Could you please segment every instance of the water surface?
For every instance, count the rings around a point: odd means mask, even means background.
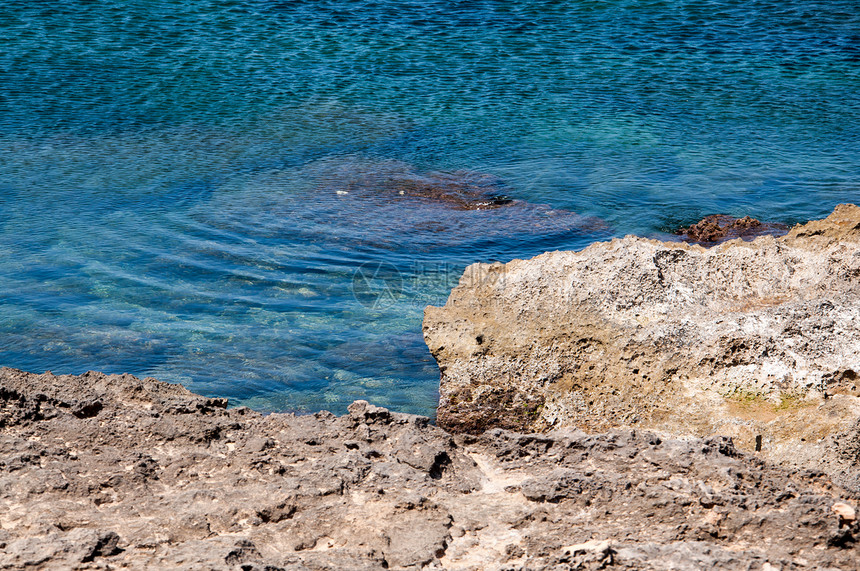
[[[860,14],[853,1],[694,1],[462,2],[186,0],[171,3],[67,0],[49,3],[6,1],[0,7],[0,300],[0,363],[28,370],[75,374],[90,369],[154,376],[264,410],[343,410],[358,397],[403,411],[433,414],[439,374],[420,337],[423,305],[442,303],[467,263],[527,257],[630,233],[654,236],[717,211],[789,223],[825,216],[837,202],[857,202],[860,176]],[[484,176],[513,203],[499,208],[472,211],[441,201],[400,195],[387,180],[435,180],[451,176]]]

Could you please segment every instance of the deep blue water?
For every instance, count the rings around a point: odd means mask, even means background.
[[[442,303],[467,263],[526,257],[630,233],[654,236],[717,212],[790,223],[825,216],[836,203],[860,201],[860,12],[854,0],[780,1],[360,1],[179,0],[175,2],[58,0],[48,3],[5,0],[0,12],[0,365],[73,374],[90,369],[154,376],[263,410],[342,410],[356,397],[404,411],[433,415],[439,374],[420,337],[423,306]],[[484,177],[513,204],[493,210],[461,210],[439,201],[400,195],[390,181]]]

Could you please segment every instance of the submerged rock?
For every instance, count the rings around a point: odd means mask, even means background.
[[[595,232],[607,231],[609,227],[605,222],[595,217],[578,215],[571,211],[562,209],[551,209],[547,206],[514,199],[507,195],[511,190],[502,179],[492,174],[463,169],[451,171],[422,171],[410,164],[394,160],[372,160],[360,157],[339,157],[338,159],[322,160],[316,164],[308,166],[306,176],[316,181],[315,193],[332,192],[346,201],[350,200],[379,205],[384,204],[396,204],[401,210],[405,207],[437,210],[441,207],[455,211],[495,210],[504,207],[516,210],[526,223],[536,223],[545,230],[547,225],[528,218],[536,211],[549,215],[550,223],[573,225],[584,230]]]
[[[682,236],[685,241],[707,245],[712,245],[734,239],[739,238],[747,240],[766,235],[781,236],[788,232],[788,227],[779,223],[764,223],[748,216],[737,218],[726,215],[710,215],[693,225],[677,230],[676,234]]]
[[[401,176],[388,176],[352,184],[369,185],[379,192],[389,194],[393,197],[402,197],[428,200],[447,205],[457,210],[486,210],[512,204],[513,200],[505,195],[505,188],[501,180],[491,175],[466,171],[434,172],[424,174],[408,173]]]
[[[365,199],[384,197],[389,200],[417,199],[445,205],[457,210],[484,210],[498,208],[515,202],[505,194],[507,189],[501,179],[489,174],[463,170],[448,172],[420,172],[403,163],[390,161],[381,163],[353,164],[348,163],[330,175],[322,186],[342,196],[357,195]]]
[[[536,436],[494,429],[478,437],[450,435],[421,417],[395,413],[360,401],[352,404],[347,415],[261,415],[244,408],[226,409],[224,400],[199,397],[178,386],[124,375],[53,376],[0,368],[0,531],[0,569],[210,569],[217,570],[470,569],[606,569],[649,570],[851,568],[860,554],[856,538],[860,530],[853,515],[860,497],[818,474],[781,469],[739,452],[727,438],[666,440],[644,431],[618,430],[596,436],[566,429]],[[103,406],[83,416],[74,413],[96,400]]]
[[[262,200],[251,205],[243,204],[243,208],[270,213],[275,220],[290,220],[290,232],[302,232],[304,224],[295,225],[294,220],[312,221],[312,232],[305,236],[316,243],[324,240],[327,246],[347,247],[351,250],[369,248],[402,252],[406,247],[411,253],[432,252],[455,264],[473,257],[476,251],[499,257],[527,248],[550,248],[554,245],[591,241],[610,236],[610,228],[606,222],[594,217],[543,204],[508,198],[514,191],[493,175],[463,170],[450,172],[424,171],[402,161],[377,159],[361,156],[343,156],[312,161],[273,186],[286,188],[309,185],[297,194],[276,192],[261,194]]]
[[[594,244],[580,252],[556,252],[503,264],[469,266],[444,307],[426,308],[423,335],[441,370],[439,425],[451,430],[477,433],[491,427],[537,430],[571,426],[597,432],[620,426],[648,428],[682,436],[730,435],[742,449],[788,465],[825,470],[851,485],[860,486],[857,467],[860,445],[860,207],[841,204],[827,219],[796,227],[781,239],[765,235],[751,242],[733,241],[711,248],[630,237]]]

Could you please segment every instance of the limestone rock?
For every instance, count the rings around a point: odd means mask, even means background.
[[[856,520],[856,510],[850,505],[843,502],[837,502],[832,507],[833,512],[839,517],[841,523],[852,525]]]
[[[192,394],[179,386],[125,375],[38,375],[0,368],[0,414],[11,421],[0,427],[0,569],[204,569],[237,571],[399,569],[473,570],[578,569],[660,570],[665,569],[801,569],[852,568],[860,556],[859,527],[847,510],[860,496],[833,483],[824,475],[773,467],[738,451],[727,438],[667,440],[645,431],[616,430],[594,436],[566,428],[545,434],[522,434],[494,428],[478,436],[448,434],[422,417],[400,414],[359,401],[349,407],[349,415],[264,415]],[[103,406],[91,415],[74,414],[94,398]]]
[[[423,335],[441,370],[439,425],[454,431],[478,433],[492,426],[526,431],[571,426],[596,433],[617,426],[642,427],[682,436],[730,435],[740,448],[789,465],[826,470],[847,480],[855,477],[860,438],[860,207],[840,204],[828,218],[795,227],[785,237],[764,236],[750,242],[733,240],[711,248],[631,237],[594,244],[580,252],[556,252],[503,264],[469,266],[444,307],[426,308]]]

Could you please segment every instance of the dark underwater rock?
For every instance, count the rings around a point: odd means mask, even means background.
[[[393,177],[379,181],[377,187],[380,191],[394,195],[433,201],[444,204],[459,210],[484,210],[497,208],[512,204],[514,200],[505,195],[506,188],[500,179],[491,175],[466,171],[455,171],[450,173],[433,172],[422,175],[414,174],[409,176]]]
[[[341,195],[356,194],[369,198],[385,197],[391,200],[406,199],[417,199],[445,205],[457,210],[484,210],[498,208],[515,202],[505,194],[507,189],[501,179],[489,174],[463,170],[448,172],[431,171],[422,173],[398,162],[375,164],[356,164],[352,169],[346,168],[340,169],[338,176],[327,181],[325,185]]]

